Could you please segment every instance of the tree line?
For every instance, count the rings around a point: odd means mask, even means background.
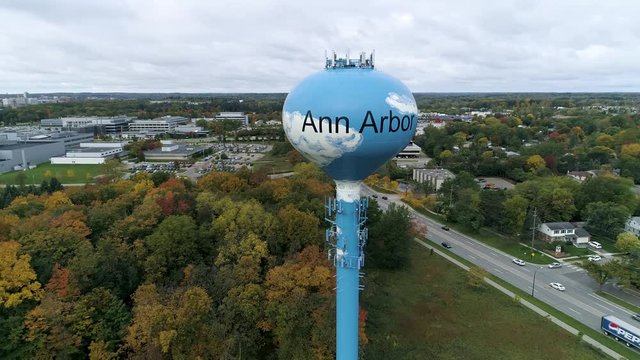
[[[171,176],[154,179],[140,172],[128,180],[120,180],[117,175],[106,177],[100,184],[38,192],[26,190],[17,194],[0,209],[0,339],[0,359],[38,358],[143,359],[185,358],[318,359],[335,358],[335,271],[324,250],[324,199],[335,191],[332,183],[316,166],[300,162],[291,178],[269,179],[264,172],[243,169],[237,173],[213,172],[200,179],[197,184]],[[406,207],[393,207],[383,213],[373,201],[369,214],[371,252],[367,253],[367,266],[396,269],[408,266],[407,251],[411,228]]]

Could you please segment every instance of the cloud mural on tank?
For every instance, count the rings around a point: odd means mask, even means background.
[[[309,160],[317,164],[335,180],[362,180],[373,172],[403,149],[415,135],[418,117],[416,102],[410,90],[397,79],[371,68],[337,68],[323,70],[306,78],[288,94],[283,109],[283,126],[288,139],[297,150]]]

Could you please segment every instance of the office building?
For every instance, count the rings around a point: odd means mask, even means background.
[[[223,121],[228,120],[240,122],[243,127],[248,127],[249,123],[248,116],[243,112],[220,112],[214,117],[214,121]]]
[[[167,133],[174,132],[177,126],[182,125],[187,125],[188,119],[184,117],[176,116],[165,116],[163,117],[157,118],[150,120],[135,120],[129,124],[129,128],[130,132],[156,132]]]

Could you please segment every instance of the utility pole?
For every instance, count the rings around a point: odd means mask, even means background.
[[[534,207],[533,222],[532,233],[531,244],[532,252],[534,248],[534,241],[536,228],[535,227],[537,212],[537,208]]]

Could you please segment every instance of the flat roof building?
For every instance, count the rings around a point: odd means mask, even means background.
[[[129,128],[130,132],[143,132],[154,131],[166,133],[175,132],[176,127],[180,125],[187,125],[188,119],[184,117],[178,116],[165,116],[163,117],[157,118],[150,120],[135,120],[129,124]]]
[[[66,155],[58,157],[51,157],[50,161],[53,164],[103,164],[106,160],[110,159],[123,152],[123,148],[126,143],[114,142],[97,143],[93,142],[91,143],[81,143],[80,147],[67,150]]]
[[[156,161],[164,161],[187,160],[199,153],[202,153],[210,147],[208,146],[198,146],[181,144],[177,144],[171,141],[164,141],[163,139],[161,148],[145,151],[144,151],[145,160]]]
[[[32,142],[24,143],[19,143],[15,142],[11,144],[7,142],[0,146],[0,173],[16,170],[24,170],[36,165],[49,161],[49,157],[64,154],[65,150],[64,143],[51,141],[47,142],[42,141],[36,143]]]
[[[446,169],[413,169],[413,180],[419,183],[430,183],[433,187],[433,189],[437,191],[445,180],[455,178],[455,174],[450,171]]]
[[[248,117],[244,112],[220,112],[214,117],[214,121],[221,121],[228,120],[237,121],[241,123],[243,127],[248,127],[249,124]]]
[[[51,130],[77,129],[90,128],[94,128],[96,133],[101,134],[111,134],[120,133],[128,130],[129,123],[136,118],[123,115],[117,115],[119,116],[105,117],[99,117],[95,116],[87,117],[69,117],[42,119],[40,122],[42,129]]]

